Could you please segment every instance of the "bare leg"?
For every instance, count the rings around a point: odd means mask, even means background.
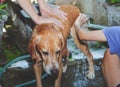
[[[120,85],[120,58],[115,54],[111,55],[109,50],[110,49],[106,50],[103,61],[102,68],[105,79],[107,83],[108,87],[116,87],[119,83]]]

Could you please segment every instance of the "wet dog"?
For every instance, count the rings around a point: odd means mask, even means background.
[[[69,55],[69,52],[67,48],[67,38],[71,31],[74,40],[77,46],[87,57],[89,65],[89,68],[88,77],[92,79],[93,77],[94,79],[94,71],[93,62],[93,58],[88,48],[88,47],[87,43],[79,39],[78,33],[76,27],[74,27],[74,23],[78,22],[76,20],[81,12],[80,11],[76,6],[70,5],[63,5],[59,7],[61,8],[60,9],[66,13],[67,13],[67,18],[68,20],[63,21],[60,19],[56,17],[56,19],[61,21],[63,26],[63,28],[59,27],[52,23],[48,23],[44,24],[36,25],[34,29],[33,30],[31,38],[29,44],[29,52],[33,60],[34,62],[35,60],[33,67],[34,67],[35,75],[36,75],[37,87],[42,87],[41,80],[42,69],[43,67],[46,72],[47,73],[51,75],[55,75],[56,76],[55,83],[55,87],[60,87],[61,80],[62,74],[62,73],[67,66],[67,59]]]

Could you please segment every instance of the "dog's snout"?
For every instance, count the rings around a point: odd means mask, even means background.
[[[52,70],[51,71],[51,76],[53,80],[56,80],[58,77],[58,73],[59,73],[58,69],[54,69]]]
[[[58,69],[52,69],[51,72],[51,74],[58,74],[59,70],[58,72]]]

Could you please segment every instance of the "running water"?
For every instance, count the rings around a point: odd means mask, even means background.
[[[91,80],[86,77],[88,72],[87,73],[88,69],[88,63],[86,59],[87,59],[85,55],[77,48],[72,38],[69,38],[67,42],[68,42],[68,46],[67,44],[69,50],[72,54],[72,61],[78,60],[77,61],[76,67],[73,68],[74,78],[74,79],[73,83],[74,87],[88,87],[88,85],[91,87],[106,87],[104,86],[104,82],[101,72],[101,63],[100,59],[103,57],[106,47],[101,47],[100,49],[96,49],[96,50],[90,47],[89,47],[94,59],[94,60],[97,64],[94,65],[96,74],[96,78],[92,80]],[[91,45],[91,44],[92,43],[92,45],[96,43],[94,42],[89,42],[88,44]],[[97,60],[98,62],[95,61]],[[97,82],[96,80],[97,78]]]
[[[67,41],[67,45],[69,50],[72,54],[72,59],[70,60],[81,59],[86,58],[84,54],[77,48],[73,40],[73,38],[69,38]],[[90,46],[97,43],[95,42],[91,41],[93,42],[88,42],[88,43],[90,50],[91,54],[92,53],[94,59],[99,59],[103,58],[104,53],[106,49],[106,47],[104,46],[100,46],[102,47],[98,49],[94,49],[94,48]]]

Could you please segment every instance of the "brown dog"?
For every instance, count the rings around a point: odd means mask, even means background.
[[[89,51],[87,44],[81,41],[75,28],[74,28],[73,24],[74,26],[75,21],[79,15],[80,14],[80,10],[76,6],[68,5],[63,5],[59,8],[63,11],[67,13],[67,16],[68,20],[64,21],[63,21],[58,18],[57,19],[61,21],[64,27],[65,28],[61,28],[52,23],[36,25],[33,31],[31,39],[29,43],[29,51],[31,56],[33,60],[35,60],[34,66],[35,76],[36,74],[37,87],[42,87],[41,80],[42,66],[46,72],[47,73],[51,75],[56,75],[55,86],[56,87],[60,87],[62,73],[63,71],[63,67],[67,67],[66,66],[67,59],[65,59],[69,56],[69,52],[66,45],[67,45],[67,38],[70,33],[71,32],[77,46],[87,57],[89,64],[89,68],[88,77],[92,79],[93,77],[94,79],[94,71],[93,62],[93,58],[90,52]],[[72,25],[73,27],[71,29]]]

